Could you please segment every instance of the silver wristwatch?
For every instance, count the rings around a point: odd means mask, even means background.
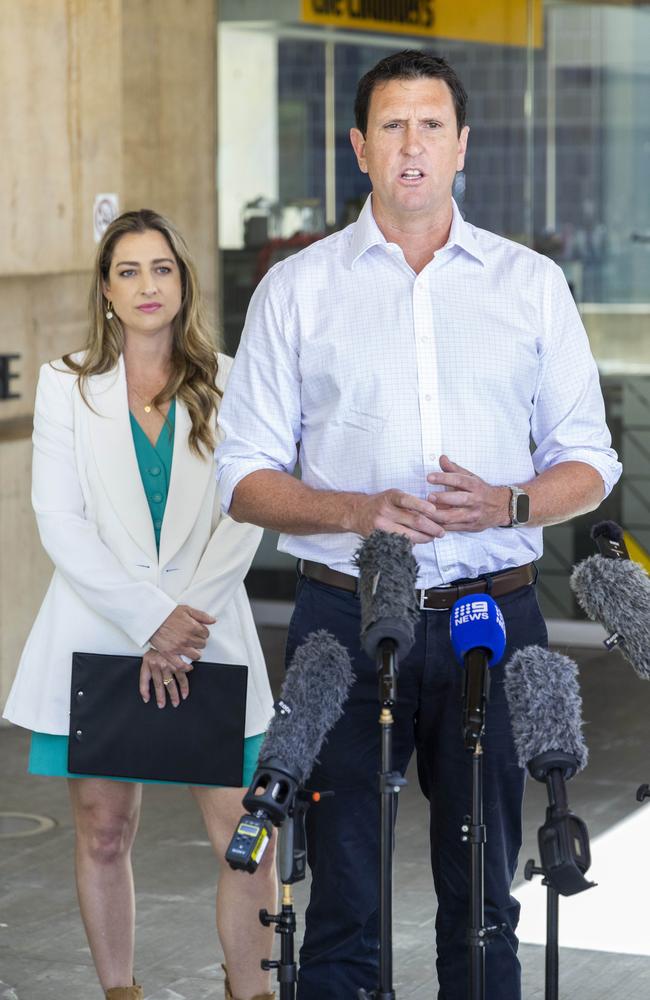
[[[509,511],[510,513],[510,527],[514,527],[524,525],[529,521],[530,515],[530,499],[528,494],[518,486],[510,485],[509,487],[511,494]]]

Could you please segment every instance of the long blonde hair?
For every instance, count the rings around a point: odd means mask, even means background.
[[[62,360],[78,377],[80,392],[87,404],[86,381],[89,376],[105,373],[115,368],[124,348],[124,332],[119,318],[114,314],[110,320],[106,318],[108,303],[103,291],[104,283],[108,282],[110,267],[115,247],[119,239],[126,234],[157,231],[165,237],[179,267],[182,293],[181,306],[172,324],[171,373],[166,384],[151,402],[157,407],[176,396],[185,404],[191,419],[189,446],[199,456],[210,457],[215,445],[212,418],[221,394],[216,386],[218,364],[216,338],[207,321],[198,283],[196,268],[184,239],[169,221],[150,209],[124,212],[108,226],[98,247],[89,299],[89,330],[82,360],[78,363],[68,354]]]

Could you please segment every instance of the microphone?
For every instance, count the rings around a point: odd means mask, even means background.
[[[569,811],[565,782],[585,766],[588,759],[588,752],[582,732],[581,699],[577,677],[577,666],[570,658],[537,646],[529,646],[516,652],[505,667],[505,690],[519,765],[527,768],[532,777],[546,784],[549,803],[546,813],[546,823],[539,829],[538,840],[542,867],[549,884],[563,895],[572,895],[592,886],[583,876],[591,864],[588,835],[585,823]]]
[[[594,525],[591,530],[591,537],[596,544],[600,554],[606,558],[615,559],[629,559],[630,557],[624,539],[624,531],[616,522],[609,520],[605,520]]]
[[[320,630],[310,634],[295,652],[285,678],[272,720],[260,750],[258,767],[242,804],[250,814],[241,818],[226,853],[226,859],[232,868],[255,872],[269,841],[273,826],[279,827],[292,812],[296,798],[310,774],[327,735],[340,717],[354,677],[350,657],[346,649],[327,631]]]
[[[608,638],[603,642],[608,651],[618,646],[641,680],[650,680],[650,578],[643,567],[629,559],[621,528],[613,522],[602,522],[594,527],[592,534],[601,554],[589,557],[575,567],[570,580],[571,587],[580,605],[589,618],[602,624],[608,632]]]
[[[401,657],[406,656],[415,641],[415,625],[419,617],[415,589],[418,568],[407,536],[375,529],[364,541],[354,557],[359,570],[359,591],[361,606],[361,639],[364,650],[372,658],[376,657],[380,649],[385,649],[391,642],[396,653]]]
[[[474,749],[484,732],[485,710],[489,695],[490,678],[488,668],[499,663],[505,650],[506,632],[503,616],[496,602],[488,594],[476,594],[458,599],[451,608],[450,625],[450,637],[456,657],[465,667],[464,683],[463,728],[465,744],[468,749]]]

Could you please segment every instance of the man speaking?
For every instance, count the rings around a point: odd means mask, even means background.
[[[461,727],[461,672],[449,642],[449,609],[458,596],[490,592],[504,615],[508,639],[504,663],[517,647],[546,643],[546,630],[536,602],[534,561],[542,553],[542,528],[596,508],[621,474],[605,423],[596,365],[562,271],[546,257],[464,222],[450,194],[455,173],[463,168],[468,138],[465,89],[445,60],[409,50],[382,59],[359,83],[350,137],[360,170],[370,176],[372,191],[357,222],[274,266],[252,297],[241,344],[219,414],[225,438],[218,453],[224,507],[234,518],[281,531],[280,548],[300,559],[300,579],[288,639],[287,658],[310,631],[326,627],[351,653],[356,678],[343,714],[322,751],[310,783],[336,792],[310,816],[309,857],[313,880],[301,960],[299,1000],[354,1000],[358,987],[374,988],[378,955],[378,811],[379,729],[375,664],[360,649],[354,551],[374,528],[405,534],[414,544],[421,611],[413,650],[401,663],[394,731],[394,763],[403,773],[415,748],[420,784],[430,806],[431,863],[438,902],[436,925],[440,1000],[467,1000],[468,853],[459,832],[471,795],[471,756],[464,748]],[[485,923],[506,926],[487,950],[487,996],[492,1000],[520,1000],[516,929],[519,906],[509,893],[520,846],[524,772],[517,766],[500,667],[493,668],[485,743]],[[291,476],[299,456],[302,480]]]

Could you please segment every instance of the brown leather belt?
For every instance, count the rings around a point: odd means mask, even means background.
[[[457,581],[447,586],[416,590],[420,610],[449,611],[456,600],[469,594],[488,593],[495,598],[501,597],[515,590],[533,584],[537,576],[534,564],[530,563],[522,566],[508,569],[471,580]],[[323,564],[302,559],[299,563],[300,574],[309,579],[348,591],[356,593],[358,589],[358,579],[354,576],[331,569]]]

